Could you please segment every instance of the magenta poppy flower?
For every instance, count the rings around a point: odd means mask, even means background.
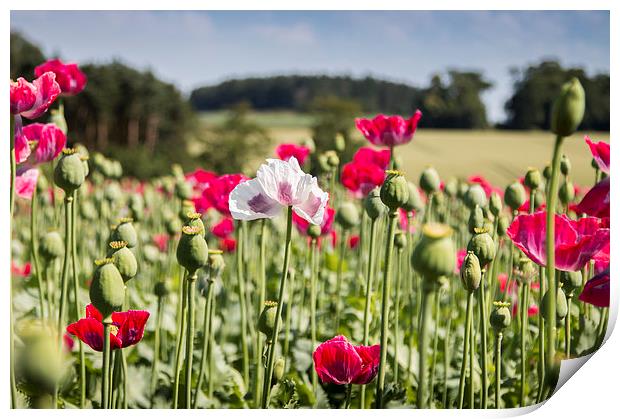
[[[390,149],[377,150],[370,147],[360,147],[353,156],[352,161],[357,163],[366,164],[373,164],[379,167],[384,170],[388,169],[390,158]]]
[[[348,245],[350,249],[355,249],[358,247],[360,240],[360,236],[358,235],[352,235],[349,239]]]
[[[136,344],[142,339],[146,323],[150,315],[150,312],[139,310],[129,310],[125,312],[114,312],[112,315],[112,326],[113,331],[110,334],[110,345],[111,349],[125,348]],[[86,308],[86,317],[78,320],[78,321],[67,326],[67,332],[75,336],[96,351],[102,351],[103,347],[103,331],[102,316],[91,303]]]
[[[217,175],[213,172],[207,171],[203,169],[199,168],[194,171],[187,174],[185,176],[186,181],[192,185],[194,191],[201,193],[208,187],[211,181],[217,178]],[[202,210],[198,212],[203,212]],[[195,206],[198,208],[198,205]]]
[[[575,208],[578,213],[583,213],[595,217],[601,218],[610,216],[610,177],[606,177],[589,190],[578,205]]]
[[[313,357],[315,369],[320,380],[324,383],[329,383],[341,385],[348,384],[366,384],[373,380],[377,373],[380,360],[380,345],[366,346],[354,346],[343,336],[337,336],[319,345],[313,353]]]
[[[36,78],[47,72],[53,72],[56,76],[56,80],[59,85],[63,95],[70,96],[81,92],[85,87],[87,80],[86,76],[75,63],[64,63],[58,59],[51,59],[36,67],[34,71]]]
[[[461,269],[462,264],[467,254],[467,250],[465,249],[458,249],[456,255],[456,266],[455,273],[459,273]]]
[[[597,274],[609,268],[610,264],[610,243],[608,242],[597,254],[593,256],[592,260],[594,261],[594,273]]]
[[[55,79],[55,74],[51,72],[45,72],[39,76],[31,83],[20,77],[16,82],[10,81],[10,106],[11,114],[15,115],[19,115],[29,119],[35,119],[47,111],[47,110],[61,92],[60,87]]]
[[[229,217],[223,217],[221,221],[212,227],[211,231],[213,235],[219,238],[227,238],[233,233],[235,229],[233,220]]]
[[[478,184],[482,187],[488,199],[493,191],[495,191],[503,197],[503,192],[497,188],[493,187],[491,183],[482,176],[480,175],[472,175],[466,180],[471,184]]]
[[[26,199],[31,199],[34,191],[36,187],[39,174],[39,169],[25,166],[17,169],[15,180],[15,193],[20,197]]]
[[[408,143],[412,140],[419,121],[422,116],[422,112],[417,109],[413,116],[406,120],[400,116],[388,116],[381,114],[372,119],[358,118],[355,121],[357,129],[361,132],[368,141],[375,145],[380,146],[392,147]]]
[[[295,157],[300,165],[304,164],[311,150],[306,146],[294,144],[279,144],[276,149],[276,154],[279,159],[287,161],[292,157]]]
[[[341,177],[341,181],[344,187],[353,193],[356,198],[363,198],[372,190],[376,187],[382,185],[385,177],[385,171],[380,167],[374,164],[369,163],[349,162],[343,166]]]
[[[588,136],[585,136],[585,141],[589,147],[593,157],[600,169],[602,171],[608,174],[610,173],[610,144],[602,141],[596,143],[592,142]]]
[[[26,262],[22,265],[21,266],[16,263],[13,261],[11,261],[11,274],[18,277],[26,278],[30,276],[32,270],[32,266],[30,262]]]
[[[66,144],[66,137],[62,130],[52,123],[45,124],[39,123],[34,123],[23,127],[22,132],[29,142],[36,142],[36,150],[35,154],[37,163],[47,162],[51,161],[57,157],[65,146]]]
[[[235,251],[236,247],[236,242],[235,238],[228,237],[220,239],[219,245],[220,249],[227,253],[232,253]]]
[[[328,206],[325,209],[323,216],[323,219],[321,223],[321,236],[327,235],[332,231],[335,214],[335,210]],[[307,234],[308,227],[310,226],[310,222],[293,212],[292,216],[292,220],[299,232],[303,234]]]
[[[610,301],[610,289],[609,268],[608,268],[587,281],[579,297],[579,300],[599,307],[609,307]]]
[[[215,208],[217,211],[226,216],[231,216],[229,208],[229,197],[231,192],[240,182],[248,180],[248,178],[241,174],[227,174],[218,177],[212,180],[204,191],[203,196],[206,200],[209,206]]]
[[[164,233],[159,233],[161,234],[154,234],[152,238],[153,241],[158,248],[160,252],[164,253],[166,250],[168,245],[169,237],[168,235]]]
[[[555,268],[564,271],[578,271],[609,242],[609,229],[603,227],[603,221],[597,218],[589,217],[572,220],[565,216],[555,214]],[[538,212],[531,215],[518,215],[508,229],[507,233],[516,246],[526,254],[532,261],[542,266],[546,266],[546,212]]]
[[[400,207],[398,211],[399,217],[399,226],[402,231],[411,233],[415,232],[415,226],[413,222],[409,226],[409,216],[408,212],[401,208]],[[415,211],[411,211],[410,213],[414,215],[415,215]]]

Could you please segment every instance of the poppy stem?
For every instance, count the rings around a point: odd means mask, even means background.
[[[342,278],[342,274],[344,262],[344,257],[346,249],[346,243],[348,239],[349,235],[348,231],[343,229],[341,236],[338,265],[337,270],[337,277],[335,294],[336,302],[335,327],[334,334],[339,335],[341,303],[340,305],[341,296]]]
[[[470,365],[469,372],[469,383],[468,392],[469,400],[468,409],[475,409],[474,402],[474,363],[475,349],[474,351],[475,343],[475,323],[473,317],[473,306],[471,307],[472,312],[470,324],[470,336],[469,365]]]
[[[179,389],[182,358],[182,350],[186,328],[186,313],[187,291],[187,283],[186,279],[188,275],[186,271],[184,277],[180,285],[182,295],[180,301],[181,306],[179,320],[177,330],[178,335],[176,344],[175,359],[175,366],[174,381],[175,381],[173,393],[173,409],[176,409],[178,405]]]
[[[311,331],[312,353],[316,348],[317,335],[316,324],[316,302],[317,298],[316,285],[316,262],[318,246],[317,245],[317,241],[314,237],[311,242],[311,257],[310,261],[311,277],[310,282],[311,316],[310,320],[311,324]],[[312,387],[314,396],[316,397],[318,388],[318,377],[315,368],[312,368]],[[362,396],[364,389],[362,385]]]
[[[155,329],[154,342],[154,349],[150,389],[151,387],[151,408],[153,408],[154,398],[156,390],[158,374],[158,369],[161,347],[160,349],[161,343],[160,344],[161,336],[161,325],[163,314],[163,297],[158,295],[157,304],[157,313]]]
[[[520,406],[525,406],[525,396],[526,354],[526,338],[528,318],[527,315],[528,309],[527,292],[526,288],[528,285],[525,283],[520,284],[520,313],[521,317],[520,332]]]
[[[436,370],[437,356],[438,351],[437,350],[439,335],[439,326],[440,296],[442,293],[441,288],[435,298],[433,310],[434,327],[433,334],[433,341],[431,362],[430,379],[429,389],[430,393],[431,401],[434,393],[435,371]]]
[[[351,400],[352,388],[352,384],[347,384],[346,392],[345,409],[349,409],[350,408]]]
[[[295,281],[295,270],[293,269],[290,273],[290,282],[286,313],[285,316],[285,336],[282,353],[285,362],[285,366],[284,371],[286,371],[287,361],[289,354],[290,331],[291,323],[291,315],[293,302]]]
[[[77,216],[76,212],[77,196],[77,191],[73,191],[73,203],[71,209],[71,215],[72,221],[71,226],[72,230],[71,239],[71,256],[73,276],[74,296],[76,322],[81,318],[81,312],[79,300],[79,275],[77,261],[77,248],[76,244],[77,228]],[[78,340],[80,371],[79,381],[80,385],[80,408],[84,408],[86,395],[86,369],[84,348],[82,340]]]
[[[38,217],[37,216],[37,188],[35,184],[32,194],[31,201],[30,226],[30,231],[31,251],[37,283],[38,289],[40,318],[45,318],[46,314],[44,308],[45,295],[43,289],[43,277],[38,255],[37,224]]]
[[[567,296],[567,314],[565,318],[565,349],[566,359],[570,359],[571,345],[571,309],[573,293],[572,294],[572,290]]]
[[[375,267],[374,268],[375,257],[374,259],[375,249],[375,239],[377,227],[376,218],[371,219],[368,256],[369,258],[366,274],[366,290],[364,316],[363,320],[364,324],[363,335],[363,345],[368,346],[369,342],[370,316],[372,289],[372,280]],[[365,401],[366,385],[362,385],[360,392],[360,407],[363,409],[366,405]],[[313,339],[313,351],[315,348],[315,339]],[[313,369],[313,380],[316,376],[316,373]]]
[[[422,315],[421,319],[419,335],[419,361],[417,399],[418,408],[425,409],[429,407],[429,393],[427,371],[427,365],[429,349],[430,327],[433,320],[432,313],[436,297],[436,284],[433,283],[434,280],[424,278],[422,286],[422,302],[421,311]]]
[[[185,408],[191,408],[192,381],[193,349],[194,349],[195,319],[195,292],[197,276],[197,272],[195,271],[187,275],[187,324],[186,347],[186,353],[185,360],[186,364],[185,369]]]
[[[109,409],[109,391],[110,387],[109,383],[110,375],[110,337],[111,319],[105,319],[103,322],[103,343],[102,354],[103,358],[102,373],[102,385],[101,408],[104,409]]]
[[[400,298],[400,294],[402,270],[402,263],[403,249],[397,249],[396,268],[396,277],[394,303],[394,322],[393,326],[394,330],[394,339],[393,376],[394,383],[398,381],[399,371],[399,359],[398,354],[400,338],[399,322]]]
[[[467,364],[467,357],[470,350],[469,345],[472,319],[473,293],[469,291],[468,296],[466,310],[465,326],[463,342],[463,351],[460,375],[459,384],[459,391],[458,408],[461,409],[463,408],[465,385],[465,379]]]
[[[480,362],[481,366],[481,379],[482,391],[481,398],[481,408],[486,410],[488,402],[488,388],[487,365],[487,352],[488,348],[487,337],[487,326],[488,316],[487,311],[485,283],[486,279],[486,269],[483,269],[481,279],[480,286],[478,290],[478,296],[480,300],[479,304],[480,326],[480,346],[481,358]]]
[[[501,409],[500,400],[501,378],[501,349],[503,334],[502,332],[498,332],[496,336],[495,349],[495,409]]]
[[[446,335],[444,341],[444,377],[443,397],[442,404],[444,409],[449,408],[448,395],[448,375],[451,356],[450,338],[452,323],[452,314],[450,313],[446,330]]]
[[[539,376],[538,379],[538,392],[536,402],[539,403],[542,401],[542,397],[545,379],[545,336],[544,317],[541,308],[538,314],[538,330],[539,348],[538,371]],[[539,265],[539,277],[540,281],[539,298],[538,304],[540,309],[542,306],[542,302],[545,291],[545,268]]]
[[[268,406],[272,378],[275,358],[275,351],[277,344],[281,319],[282,307],[283,300],[288,274],[290,258],[291,239],[292,235],[292,205],[287,208],[287,224],[284,259],[279,288],[275,321],[271,343],[269,346],[269,353],[266,373],[264,377],[264,383],[262,397],[261,408],[266,409]]]
[[[209,269],[209,274],[207,282],[207,293],[205,297],[203,324],[203,348],[202,348],[198,379],[192,407],[195,409],[197,408],[198,396],[201,390],[202,385],[204,381],[204,377],[206,372],[206,366],[209,343],[209,336],[211,324],[211,308],[213,293],[213,281],[211,278],[210,269]]]
[[[396,222],[398,215],[398,211],[392,211],[388,217],[388,233],[386,238],[385,259],[385,263],[383,273],[381,325],[381,335],[380,360],[376,396],[376,408],[383,408],[383,394],[385,386],[385,371],[387,360],[389,313],[389,305],[392,270],[392,263],[391,263],[394,245],[394,239]]]
[[[247,332],[247,312],[245,290],[245,281],[243,269],[243,251],[245,246],[244,242],[243,225],[243,221],[239,221],[236,230],[237,247],[236,254],[236,271],[238,291],[238,295],[240,307],[240,330],[242,353],[242,371],[244,383],[249,385],[249,358]]]
[[[266,219],[262,219],[260,222],[259,260],[259,273],[258,296],[256,316],[256,322],[260,317],[261,311],[264,304],[265,297],[266,277],[266,236],[267,230]],[[263,372],[262,361],[262,355],[263,341],[262,333],[256,333],[256,340],[254,394],[254,403],[255,407],[259,407],[261,399],[261,380]]]

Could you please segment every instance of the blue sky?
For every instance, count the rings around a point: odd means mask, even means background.
[[[234,77],[289,73],[370,75],[417,85],[426,85],[432,74],[452,68],[482,71],[496,86],[484,96],[491,121],[498,121],[504,118],[503,105],[511,92],[510,68],[535,63],[544,58],[557,58],[565,65],[581,65],[590,73],[609,72],[609,12],[560,11],[540,12],[443,11],[337,12],[227,12],[205,11],[152,12],[146,11],[11,11],[11,29],[19,31],[41,46],[46,54],[77,62],[107,62],[115,58],[142,69],[151,68],[160,78],[175,83],[187,94],[193,88]]]

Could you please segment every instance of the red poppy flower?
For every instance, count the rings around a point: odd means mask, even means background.
[[[30,276],[32,267],[30,262],[27,262],[20,266],[13,261],[11,261],[11,274],[15,276],[26,278]]]
[[[152,239],[155,244],[162,253],[166,251],[168,243],[169,237],[168,235],[164,233],[159,233],[161,234],[154,234]]]
[[[36,186],[39,174],[39,169],[26,166],[24,167],[19,167],[16,173],[15,184],[15,193],[20,197],[26,199],[31,199]]]
[[[51,59],[35,68],[35,76],[38,77],[47,72],[53,72],[56,76],[56,80],[59,85],[63,95],[70,96],[81,92],[85,87],[87,80],[86,76],[75,63],[64,64],[60,59]]]
[[[140,310],[129,310],[124,312],[114,312],[112,315],[112,326],[113,331],[110,334],[110,347],[113,349],[125,348],[136,344],[142,339],[146,323],[150,315],[149,312]],[[86,308],[86,317],[78,320],[78,321],[67,326],[67,332],[77,337],[96,351],[102,351],[103,347],[103,331],[102,316],[91,303]]]
[[[203,169],[199,168],[194,171],[187,174],[185,176],[186,181],[191,184],[194,190],[201,193],[208,187],[211,181],[217,178],[217,175],[213,172],[207,171]],[[197,209],[199,207],[196,205]]]
[[[579,297],[579,300],[599,307],[609,307],[610,299],[610,289],[609,268],[602,272],[587,281]]]
[[[37,142],[36,151],[36,162],[39,163],[51,161],[57,157],[65,146],[66,144],[66,137],[62,130],[52,123],[46,124],[38,123],[34,123],[24,127],[22,132],[28,142]]]
[[[602,171],[608,174],[610,173],[610,144],[602,141],[596,143],[592,142],[588,136],[585,136],[585,141],[589,147],[593,157],[600,169]]]
[[[223,217],[221,221],[212,227],[211,231],[214,236],[218,237],[223,239],[229,237],[233,233],[235,229],[233,220],[229,217]]]
[[[376,187],[382,185],[385,177],[385,171],[380,167],[374,164],[369,163],[349,162],[343,166],[341,177],[342,184],[358,198],[361,198],[365,196]]]
[[[287,160],[291,157],[295,157],[300,165],[304,164],[311,150],[306,146],[294,144],[279,144],[276,149],[276,154],[280,160]]]
[[[578,271],[609,242],[610,229],[602,227],[603,221],[597,218],[589,217],[572,220],[565,216],[555,214],[555,268],[564,271]],[[521,215],[516,218],[507,230],[508,235],[517,247],[523,251],[532,261],[542,266],[546,266],[546,212],[538,212],[531,215]]]
[[[20,77],[16,82],[10,81],[10,106],[11,114],[16,115],[20,115],[29,119],[35,119],[47,111],[47,110],[61,92],[60,87],[53,72],[46,72],[38,76],[32,83]]]
[[[64,347],[67,352],[71,352],[72,351],[75,344],[75,343],[72,337],[69,333],[65,332],[63,335],[63,339]]]
[[[352,235],[349,239],[348,245],[350,249],[356,249],[359,244],[360,240],[360,236],[358,235]]]
[[[407,120],[400,116],[388,116],[380,114],[371,119],[359,118],[355,120],[357,129],[363,134],[365,138],[373,144],[379,146],[391,147],[408,143],[412,140],[419,121],[422,116],[422,112],[417,109],[413,116]]]
[[[498,279],[499,287],[501,292],[505,292],[507,286],[508,280],[508,274],[506,273],[502,273],[498,274]],[[518,286],[516,281],[511,281],[509,293],[512,294],[516,294],[517,288]]]
[[[337,336],[319,345],[313,353],[313,357],[315,369],[320,380],[324,383],[329,383],[341,385],[346,384],[366,384],[373,380],[377,373],[380,359],[380,345],[366,346],[354,346],[343,336]]]
[[[229,238],[224,238],[220,240],[220,247],[224,252],[228,253],[232,253],[235,251],[236,247],[236,240],[233,238],[231,238],[227,237]]]
[[[609,217],[610,213],[610,177],[606,177],[589,190],[575,209],[579,213],[583,213],[597,218]]]
[[[369,147],[360,147],[353,156],[352,161],[357,163],[368,164],[373,164],[380,167],[381,169],[385,170],[388,168],[390,159],[390,150],[388,149],[377,150],[373,148]]]
[[[335,210],[332,208],[327,206],[325,209],[321,226],[321,236],[327,235],[332,231],[335,214]],[[307,231],[310,224],[307,220],[293,212],[292,215],[292,220],[294,224],[300,233],[306,235]]]
[[[528,308],[527,314],[529,318],[530,317],[536,316],[539,312],[539,310],[538,306],[534,303],[532,303]],[[516,318],[518,311],[519,307],[518,303],[514,303],[512,307],[512,316]]]
[[[248,180],[248,178],[241,174],[226,174],[213,179],[203,193],[203,197],[206,199],[210,206],[214,208],[223,215],[230,216],[229,203],[229,196],[231,192],[240,182]]]
[[[608,242],[597,254],[593,256],[592,260],[594,261],[594,273],[596,274],[600,273],[606,269],[608,269],[610,265],[610,243]]]

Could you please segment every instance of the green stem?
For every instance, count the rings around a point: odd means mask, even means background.
[[[468,409],[475,409],[474,402],[474,363],[475,349],[474,351],[475,343],[475,331],[474,327],[475,323],[473,320],[473,306],[472,309],[472,315],[470,325],[470,341],[469,362],[470,366],[469,371],[469,385],[468,389],[469,401]]]
[[[450,363],[451,355],[450,338],[452,322],[452,313],[450,313],[448,320],[446,335],[444,341],[444,380],[443,395],[442,404],[445,410],[449,407],[448,399],[448,375]]]
[[[282,355],[285,361],[285,371],[288,364],[289,348],[290,337],[291,317],[293,301],[294,294],[295,280],[295,270],[292,270],[290,274],[290,282],[286,313],[285,316],[285,337],[283,347]]]
[[[103,345],[102,354],[103,358],[102,375],[102,385],[101,408],[105,409],[109,409],[109,392],[110,384],[109,386],[110,370],[110,335],[111,319],[103,320]]]
[[[525,407],[525,392],[526,370],[526,350],[525,346],[526,342],[527,322],[527,313],[528,309],[527,307],[528,303],[526,299],[526,284],[520,284],[520,305],[519,303],[521,321],[520,324],[520,396],[520,406]]]
[[[434,394],[434,390],[435,372],[437,360],[437,351],[439,336],[439,317],[440,301],[441,289],[438,295],[436,297],[434,303],[434,312],[433,316],[434,320],[433,341],[431,362],[430,381],[429,388],[431,399]]]
[[[385,370],[387,362],[388,331],[389,321],[389,302],[391,283],[392,269],[392,265],[391,261],[394,247],[394,239],[396,222],[398,215],[398,211],[394,211],[389,214],[388,225],[388,233],[386,239],[385,255],[384,257],[385,263],[383,273],[382,302],[381,325],[380,362],[379,366],[376,396],[376,408],[383,408],[383,394],[385,386]]]
[[[316,333],[316,303],[317,298],[316,285],[316,267],[315,269],[318,248],[317,244],[317,240],[313,238],[311,242],[311,249],[310,268],[311,272],[310,287],[310,294],[311,303],[310,307],[311,315],[310,313],[312,352],[316,349],[317,338]],[[315,369],[312,367],[312,385],[313,393],[316,398],[318,387],[318,377]]]
[[[352,384],[347,384],[346,392],[345,409],[349,409],[350,407],[351,402]]]
[[[185,408],[190,408],[191,404],[192,384],[192,375],[193,353],[195,329],[195,292],[197,276],[196,270],[192,273],[188,274],[187,293],[187,324],[186,347],[186,353],[185,360],[186,364],[185,369]]]
[[[501,409],[500,400],[501,378],[501,345],[503,336],[502,332],[498,332],[496,336],[495,353],[495,409]]]
[[[266,219],[262,219],[260,222],[259,264],[259,273],[258,296],[256,315],[256,322],[260,317],[261,311],[264,304],[265,297],[266,277]],[[255,368],[254,393],[254,403],[255,407],[259,406],[261,398],[261,380],[263,371],[262,362],[262,358],[263,338],[262,333],[256,333]]]
[[[567,296],[567,314],[565,318],[565,349],[566,359],[571,359],[571,311],[572,299],[573,295],[572,292]]]
[[[157,302],[156,323],[155,327],[154,344],[154,349],[150,388],[151,388],[151,408],[153,408],[154,398],[156,390],[158,374],[158,367],[161,348],[160,349],[161,343],[160,344],[161,334],[161,325],[163,314],[163,297],[158,296]]]
[[[541,309],[538,314],[538,337],[539,341],[538,378],[538,391],[536,401],[539,404],[542,400],[545,378],[545,338],[544,317]],[[538,303],[539,307],[542,307],[542,302],[546,287],[545,280],[545,268],[540,265],[539,270],[540,285],[539,292],[539,299]]]
[[[344,256],[349,233],[345,230],[343,230],[341,236],[338,265],[337,272],[337,277],[335,295],[336,302],[335,325],[335,329],[334,334],[337,335],[339,334],[340,319],[340,315],[341,307],[340,301],[342,282],[342,274],[344,262]]]
[[[40,318],[45,318],[44,302],[45,296],[43,289],[43,276],[41,270],[41,266],[39,262],[37,238],[38,231],[37,226],[37,190],[36,185],[32,194],[31,201],[30,224],[31,251],[38,288]]]
[[[247,331],[247,312],[245,290],[245,280],[243,270],[243,255],[244,243],[243,226],[242,228],[243,221],[239,221],[236,230],[237,241],[236,262],[236,271],[238,291],[238,295],[240,307],[240,335],[242,350],[242,371],[244,383],[249,385],[249,357]]]
[[[289,205],[287,212],[287,223],[284,260],[280,282],[275,322],[273,333],[269,350],[268,360],[264,382],[261,406],[264,409],[268,407],[269,398],[275,358],[275,350],[277,345],[279,332],[283,300],[289,268],[292,231],[292,207]]]
[[[72,225],[71,244],[71,254],[73,277],[75,311],[76,321],[81,318],[81,305],[79,301],[79,274],[77,262],[77,247],[76,243],[77,231],[77,213],[76,209],[77,199],[77,191],[73,191],[73,202],[71,210]],[[82,340],[78,340],[80,367],[80,374],[79,378],[80,390],[80,408],[84,408],[86,396],[86,368],[84,348]]]
[[[481,383],[482,387],[481,402],[481,408],[486,410],[488,402],[488,398],[487,355],[488,344],[487,341],[487,321],[488,317],[487,312],[487,305],[485,300],[486,296],[485,286],[486,276],[486,270],[483,270],[480,286],[478,290],[479,304],[480,326],[480,343],[481,361],[480,359],[481,367]]]
[[[418,404],[418,408],[425,409],[429,407],[429,390],[427,387],[427,361],[429,349],[429,333],[432,320],[432,311],[436,296],[435,284],[430,283],[430,279],[423,279],[422,302],[422,313],[419,336],[419,359],[418,382],[418,390],[417,394]]]
[[[209,273],[209,278],[207,284],[207,294],[205,297],[203,324],[203,344],[199,368],[199,374],[192,407],[196,410],[198,401],[198,396],[201,391],[202,385],[204,381],[204,376],[206,372],[206,366],[209,343],[208,337],[210,332],[211,322],[210,313],[211,315],[211,309],[213,290],[213,283]]]
[[[458,408],[461,409],[463,408],[464,397],[465,383],[465,379],[467,364],[467,360],[468,354],[470,350],[469,345],[471,328],[472,318],[473,293],[469,292],[468,295],[466,310],[465,328],[464,332],[462,360],[459,383],[459,395]]]
[[[213,295],[212,299],[211,308],[209,316],[210,321],[208,341],[209,342],[208,349],[208,372],[207,395],[208,399],[212,398],[214,387],[214,364],[213,351],[215,343],[213,321],[217,299]]]
[[[375,260],[374,256],[375,250],[375,239],[377,226],[376,219],[372,219],[371,223],[368,254],[369,260],[366,273],[366,290],[364,316],[363,320],[364,324],[363,335],[363,345],[368,346],[369,344],[370,314],[372,291],[372,279],[374,271],[374,264]],[[366,385],[362,385],[360,392],[360,407],[365,408]],[[317,375],[313,368],[313,376]],[[315,347],[313,343],[313,351]]]
[[[176,409],[178,405],[179,389],[182,360],[182,348],[183,346],[186,328],[186,313],[187,291],[187,271],[180,285],[182,296],[180,300],[181,307],[180,312],[177,331],[178,335],[176,344],[175,359],[174,385],[173,394],[173,409]]]
[[[394,333],[394,341],[393,376],[394,382],[398,382],[399,370],[399,356],[398,356],[400,337],[399,317],[400,305],[400,296],[401,278],[402,274],[401,270],[402,264],[403,249],[397,249],[396,272],[395,294],[394,299],[394,323],[393,327]]]

